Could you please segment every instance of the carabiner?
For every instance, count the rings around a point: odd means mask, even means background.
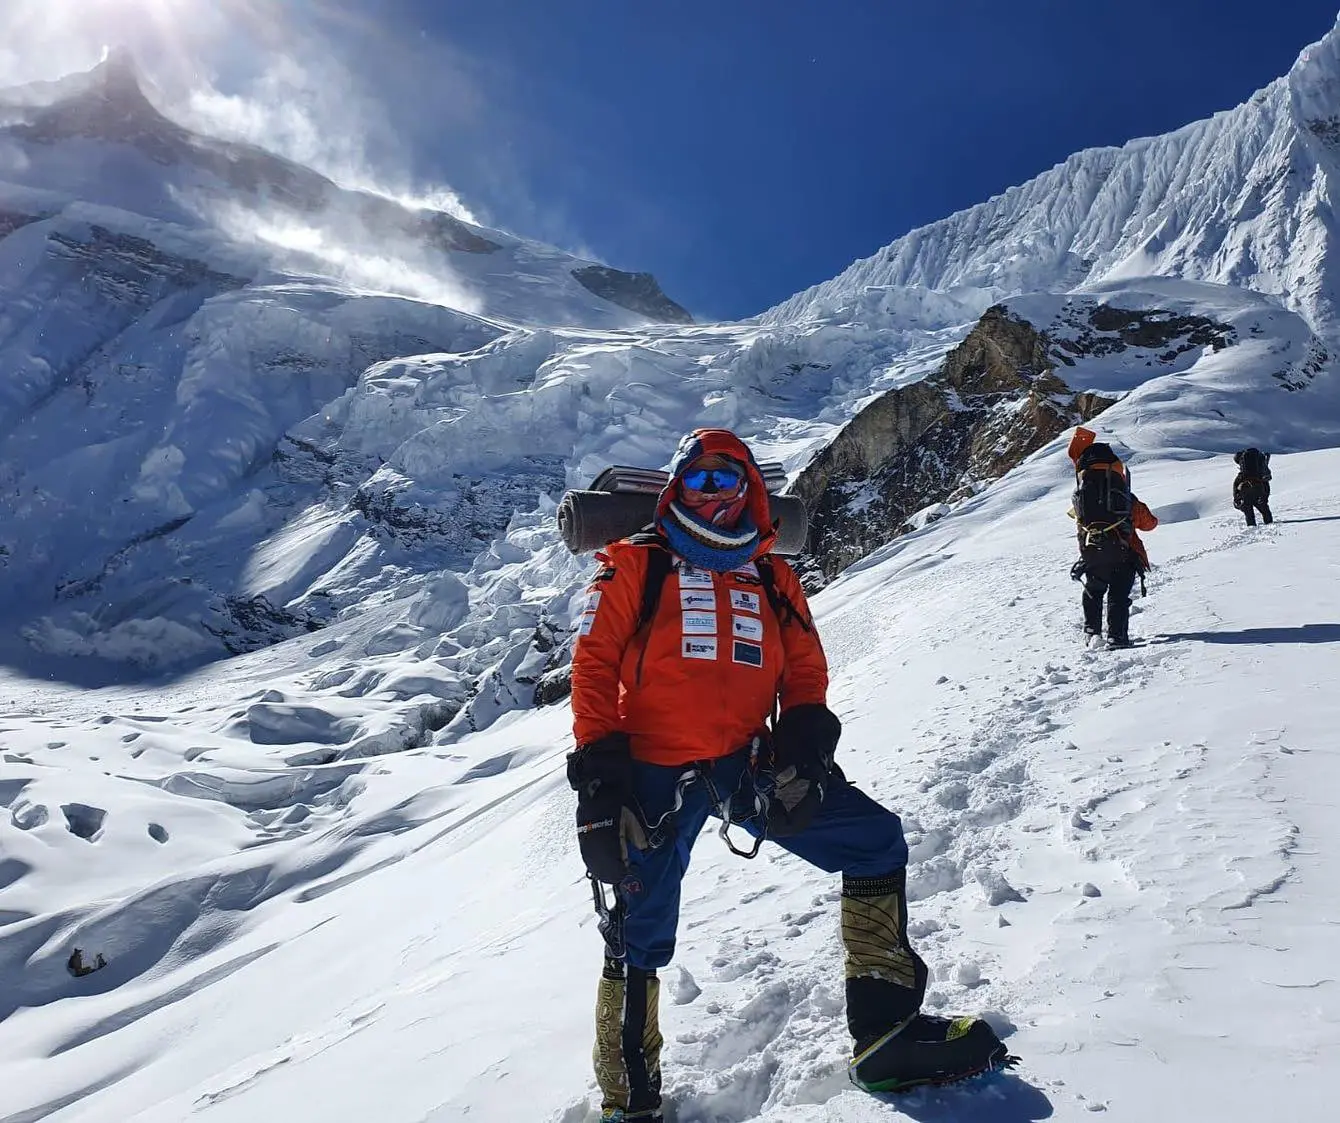
[[[606,901],[603,886],[596,878],[588,874],[592,890],[595,909],[598,919],[598,929],[604,941],[609,959],[624,961],[626,954],[626,944],[624,928],[625,906],[616,886],[612,888],[616,901],[612,907]]]

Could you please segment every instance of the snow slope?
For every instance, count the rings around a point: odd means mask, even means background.
[[[849,775],[902,812],[912,845],[913,933],[933,968],[931,1008],[986,1010],[1026,1061],[1016,1076],[882,1104],[846,1088],[834,880],[770,848],[754,866],[730,857],[707,831],[688,882],[679,959],[666,973],[667,1082],[675,1121],[808,1120],[1078,1118],[1081,1107],[1116,1119],[1317,1117],[1333,1079],[1340,1015],[1330,952],[1337,920],[1330,879],[1340,765],[1330,733],[1340,715],[1331,684],[1340,668],[1340,455],[1331,450],[1276,457],[1278,523],[1249,533],[1228,505],[1229,458],[1154,447],[1139,393],[1112,411],[1110,431],[1134,449],[1137,490],[1165,521],[1149,539],[1157,568],[1133,627],[1149,644],[1122,654],[1081,650],[1066,505],[1070,479],[1059,441],[955,513],[869,559],[817,598]],[[570,799],[560,768],[568,715],[560,708],[510,715],[468,741],[385,756],[363,769],[317,764],[270,792],[241,745],[227,749],[212,708],[248,685],[215,669],[151,700],[115,691],[64,695],[28,686],[4,726],[5,881],[0,959],[8,1017],[0,1023],[0,1119],[237,1120],[272,1114],[331,1119],[588,1118],[588,1021],[600,949],[570,834]],[[76,802],[108,812],[89,841],[66,826]],[[78,981],[64,971],[74,946],[110,965]],[[196,782],[144,783],[147,774],[187,759]],[[282,658],[283,647],[251,656],[253,691]],[[247,815],[222,800],[249,788],[258,808]],[[128,883],[162,878],[122,897]],[[95,885],[104,903],[81,904]]]

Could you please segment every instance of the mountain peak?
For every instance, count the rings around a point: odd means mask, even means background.
[[[96,67],[82,75],[78,85],[66,92],[55,100],[33,111],[27,123],[15,129],[25,139],[46,143],[77,137],[132,144],[165,164],[180,154],[187,131],[164,117],[145,94],[146,83],[132,53],[123,47],[110,50]]]
[[[88,73],[90,89],[102,91],[109,96],[134,97],[144,98],[141,73],[132,51],[123,45],[108,49],[102,61]]]

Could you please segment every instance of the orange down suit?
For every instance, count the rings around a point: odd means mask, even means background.
[[[613,544],[597,557],[606,564],[589,588],[572,662],[572,705],[576,743],[581,746],[618,730],[629,735],[633,758],[671,766],[725,756],[745,746],[753,735],[762,731],[779,698],[782,711],[800,703],[825,703],[828,678],[826,659],[816,632],[793,619],[783,626],[771,607],[754,562],[726,574],[692,567],[679,560],[666,580],[651,624],[636,635],[650,547],[624,541]],[[772,556],[775,585],[809,624],[808,609],[800,582],[786,562]]]

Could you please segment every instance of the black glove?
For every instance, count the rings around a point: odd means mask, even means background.
[[[567,757],[567,774],[570,785],[578,794],[576,817],[578,840],[582,858],[588,871],[596,880],[615,885],[628,873],[628,844],[647,850],[648,844],[639,816],[633,809],[632,765],[628,736],[622,733],[614,733],[581,747]]]
[[[782,837],[799,833],[807,827],[822,803],[834,767],[833,759],[841,731],[841,721],[823,704],[804,704],[790,708],[781,714],[773,734],[774,785],[768,809],[768,829],[773,836]]]
[[[1082,557],[1073,564],[1070,570],[1071,579],[1078,582],[1083,581],[1086,575],[1086,562]]]

